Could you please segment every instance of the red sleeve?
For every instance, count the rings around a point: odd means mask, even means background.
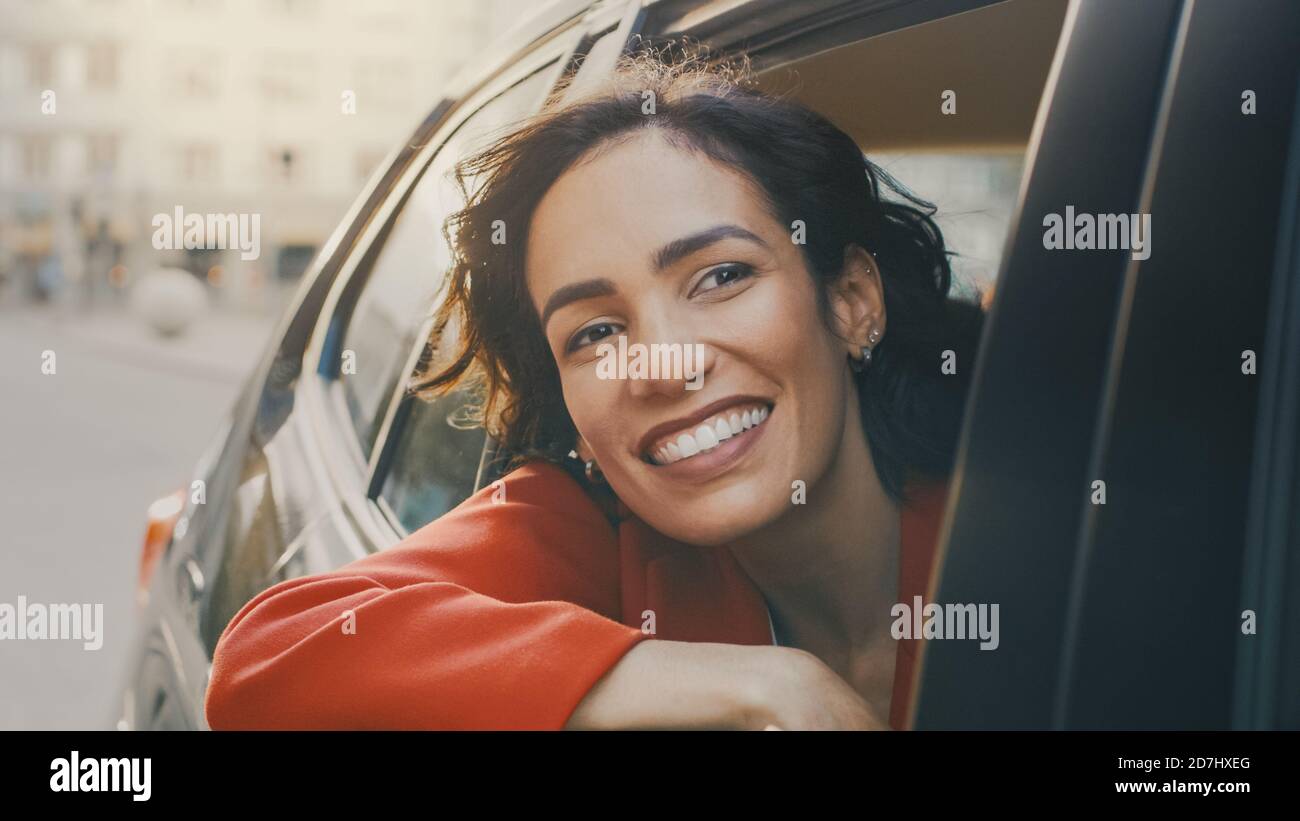
[[[574,481],[558,467],[539,465],[522,468],[505,478],[505,502],[494,502],[492,486],[395,546],[328,573],[284,581],[258,595],[236,614],[217,643],[205,708],[212,729],[365,728],[378,729],[561,728],[584,695],[645,634],[616,620],[620,611],[618,550],[614,530]]]
[[[909,502],[901,510],[901,553],[899,569],[899,602],[911,604],[915,595],[931,601],[930,585],[937,558],[938,543],[949,487],[946,482],[918,482],[908,487]],[[898,640],[889,726],[897,730],[910,729],[919,669],[919,660],[923,639],[917,638]]]

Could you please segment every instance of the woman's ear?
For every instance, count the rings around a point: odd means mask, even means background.
[[[870,253],[856,244],[851,244],[845,249],[844,262],[839,278],[829,287],[829,300],[837,336],[842,339],[850,357],[860,359],[862,347],[874,347],[885,334],[885,307],[882,281],[874,259]]]

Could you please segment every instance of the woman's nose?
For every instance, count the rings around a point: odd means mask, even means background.
[[[707,344],[697,341],[694,333],[679,333],[675,336],[638,334],[635,339],[628,337],[626,358],[627,366],[626,374],[628,394],[639,399],[647,399],[655,396],[674,397],[700,390],[714,366],[715,356]]]

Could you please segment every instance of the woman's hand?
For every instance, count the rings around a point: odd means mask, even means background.
[[[812,653],[788,647],[761,647],[752,649],[769,651],[771,658],[765,661],[766,668],[761,679],[755,682],[757,693],[754,700],[753,721],[762,729],[799,730],[889,730],[889,726],[863,698],[842,678]]]
[[[567,729],[619,729],[642,728],[677,729],[889,729],[854,689],[811,653],[784,647],[645,640],[632,649],[588,692],[569,718]]]

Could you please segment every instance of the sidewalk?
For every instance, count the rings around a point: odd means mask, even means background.
[[[184,333],[175,337],[165,337],[158,334],[141,318],[124,309],[104,309],[85,313],[47,306],[26,306],[0,311],[0,323],[22,323],[28,325],[31,333],[38,334],[44,329],[50,331],[50,346],[66,340],[90,346],[104,355],[141,368],[181,373],[189,377],[237,384],[248,376],[264,352],[277,318],[272,315],[259,315],[213,310],[201,317]]]

